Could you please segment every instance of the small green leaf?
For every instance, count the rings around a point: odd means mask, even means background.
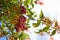
[[[33,16],[35,12],[33,12],[29,9],[28,8],[27,15],[29,18],[29,19],[34,20],[34,17]]]
[[[17,3],[17,0],[12,0],[11,2],[13,3]]]
[[[40,25],[41,21],[42,20],[37,20],[37,24]]]
[[[39,34],[41,32],[36,32],[34,33]]]
[[[4,31],[5,25],[2,21],[2,25],[1,26]]]
[[[34,8],[34,4],[32,2],[32,8]]]
[[[30,4],[30,0],[26,0],[28,4],[29,2]]]
[[[50,26],[48,25],[45,26],[47,27],[44,27],[42,31],[47,32],[49,30]]]
[[[35,14],[34,17],[37,17],[37,14]]]
[[[25,33],[24,32],[23,37],[27,38],[29,35]]]
[[[22,33],[20,37],[19,36],[19,40],[24,40],[29,37],[29,35],[25,33]]]
[[[37,32],[33,31],[37,34],[40,34],[38,33],[43,32],[42,28],[41,30],[40,28],[39,32]]]
[[[32,5],[32,9],[34,7],[33,0],[31,0],[31,3],[30,4]]]
[[[28,19],[27,18],[26,27],[29,28],[31,27],[29,23],[31,21]]]
[[[56,32],[56,28],[54,31],[53,29],[51,36],[55,34]]]
[[[6,35],[10,34],[8,33],[10,32],[4,31],[2,32]]]
[[[29,20],[35,20],[31,15],[27,15],[29,18]]]
[[[43,32],[42,28],[41,30],[40,28],[39,32]]]
[[[32,12],[31,9],[28,9],[31,15],[34,15],[35,12]]]
[[[41,21],[42,20],[37,20],[37,23],[35,23],[31,24],[35,27],[38,27],[40,25]]]
[[[5,26],[3,22],[2,23],[2,27],[4,27]]]
[[[18,32],[14,32],[13,35],[14,37],[18,37],[19,36]]]
[[[30,25],[26,25],[28,29],[29,28],[32,27]]]
[[[38,27],[38,24],[36,23],[31,24],[35,27]]]
[[[44,16],[42,10],[41,11],[39,17],[40,18],[42,19]]]
[[[27,20],[27,24],[29,24],[30,20],[28,18]]]

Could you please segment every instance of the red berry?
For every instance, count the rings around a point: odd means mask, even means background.
[[[26,8],[25,10],[21,10],[22,14],[26,14]]]
[[[35,3],[37,4],[44,5],[44,2],[40,0],[36,0]]]
[[[26,14],[26,8],[24,6],[20,6],[20,9],[22,14]]]
[[[26,23],[26,17],[24,16],[20,16],[16,25],[16,31],[19,32],[21,30],[26,30],[28,28],[25,27]]]
[[[27,30],[29,28],[26,27],[23,29]]]
[[[21,17],[20,15],[19,22],[21,22],[25,23],[26,21],[26,17],[22,16]]]

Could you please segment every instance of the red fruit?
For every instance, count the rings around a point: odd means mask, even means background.
[[[19,22],[21,22],[25,23],[26,21],[26,17],[22,16],[21,17],[20,15]]]
[[[40,0],[36,0],[35,2],[36,4],[45,5],[43,4],[45,3]]]
[[[29,28],[26,27],[23,29],[27,30]]]
[[[21,10],[22,14],[26,14],[26,8],[25,10]]]
[[[15,28],[18,33],[20,30],[27,30],[27,28],[24,23],[22,24],[17,24]]]
[[[43,2],[39,2],[40,5],[44,5],[44,3]]]
[[[20,6],[20,9],[22,14],[26,14],[26,8],[24,6]]]
[[[25,28],[26,22],[26,17],[24,16],[20,16],[16,25],[16,27],[15,27],[17,32],[19,32],[21,30],[27,30],[26,26]]]

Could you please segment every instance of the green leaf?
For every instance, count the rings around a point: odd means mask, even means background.
[[[44,27],[42,31],[47,32],[49,30],[50,26],[48,25],[45,26],[47,27]]]
[[[54,31],[53,29],[51,36],[55,34],[56,32],[56,28]]]
[[[1,26],[4,31],[5,25],[2,21],[2,25]]]
[[[29,18],[29,20],[35,20],[31,15],[27,15]]]
[[[23,35],[24,39],[25,38],[29,37],[29,35],[25,33]]]
[[[38,27],[40,25],[41,21],[42,20],[37,20],[37,23],[35,23],[31,24],[35,27]]]
[[[26,27],[29,28],[31,27],[29,23],[31,21],[28,19],[27,18]]]
[[[6,35],[10,34],[8,33],[10,32],[4,31],[2,32]]]
[[[41,30],[40,28],[39,32],[43,32],[42,28]]]
[[[39,30],[39,32],[34,32],[38,34],[41,32],[47,32],[50,27],[51,26],[48,26],[44,27],[44,28]]]
[[[34,33],[39,34],[41,32],[36,32]]]
[[[38,24],[36,23],[31,24],[35,27],[38,27]]]
[[[19,36],[19,40],[24,40],[29,37],[29,35],[25,33],[22,33],[20,38]]]
[[[35,12],[32,12],[31,9],[28,9],[31,15],[34,15]]]
[[[27,11],[27,17],[28,15],[29,19],[34,20],[34,17],[33,16],[35,12],[32,12],[29,8]]]
[[[0,33],[3,32],[1,26],[0,28]]]
[[[37,32],[33,31],[37,34],[40,34],[38,33],[43,32],[42,28],[41,30],[40,28],[39,32]]]
[[[31,28],[31,26],[30,25],[26,25],[27,28]]]
[[[34,17],[37,17],[37,14],[35,14]]]
[[[27,21],[28,25],[30,21],[28,18]]]
[[[13,3],[17,3],[17,0],[12,0],[11,2]]]
[[[32,9],[34,7],[33,0],[31,0],[31,3],[30,4],[32,5]]]
[[[42,10],[41,11],[39,17],[40,18],[42,19],[44,16]]]
[[[5,21],[8,21],[8,16],[3,16],[2,20],[4,18]]]
[[[18,32],[14,32],[13,35],[14,37],[18,37],[19,36]]]
[[[37,20],[38,27],[40,25],[41,21],[42,20]]]
[[[26,0],[28,4],[29,2],[30,4],[30,0]]]

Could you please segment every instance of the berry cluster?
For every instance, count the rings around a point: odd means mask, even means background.
[[[16,28],[17,33],[18,32],[22,30],[27,30],[26,25],[26,17],[22,15],[19,17],[19,18],[15,28]],[[21,14],[26,14],[26,8],[24,6],[20,6],[20,10]]]
[[[26,8],[24,6],[20,6],[20,10],[22,14],[26,14]]]
[[[19,32],[21,30],[27,30],[26,25],[26,17],[22,16],[20,16],[18,20],[18,23],[16,24],[16,28],[15,26],[17,32]]]

